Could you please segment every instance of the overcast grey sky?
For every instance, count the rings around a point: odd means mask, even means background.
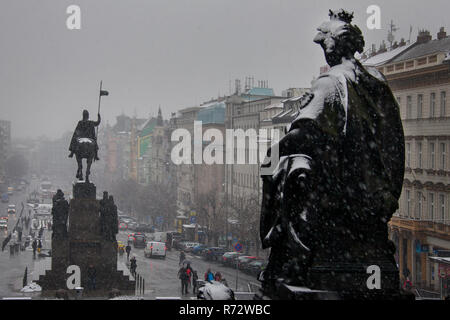
[[[179,109],[196,105],[218,95],[229,94],[229,80],[251,76],[258,80],[267,79],[277,94],[289,87],[309,87],[312,77],[318,75],[320,66],[326,64],[320,47],[312,42],[317,26],[328,17],[328,9],[343,8],[355,12],[355,22],[364,33],[367,48],[373,43],[379,44],[387,35],[387,28],[391,18],[400,29],[396,34],[397,39],[409,37],[409,25],[413,26],[412,40],[416,39],[418,27],[430,30],[434,39],[441,25],[449,29],[450,0],[390,0],[305,1],[295,0],[40,0],[1,0],[0,5],[0,119],[12,120],[12,138],[40,135],[56,138],[66,131],[73,130],[83,108],[87,107],[94,119],[97,112],[98,87],[100,79],[111,95],[102,99],[102,118],[113,125],[116,116],[122,112],[140,117],[155,115],[160,104],[165,118]],[[66,8],[73,3],[81,7],[81,30],[68,30],[66,26]],[[367,30],[367,7],[372,4],[381,6],[382,30]]]

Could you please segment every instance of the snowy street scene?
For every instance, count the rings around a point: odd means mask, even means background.
[[[0,89],[0,300],[29,300],[33,301],[76,300],[94,303],[99,300],[127,300],[165,314],[167,318],[278,318],[291,307],[296,310],[311,301],[395,301],[416,305],[418,300],[431,300],[438,304],[450,300],[450,42],[448,19],[449,1],[436,0],[424,10],[422,1],[294,1],[253,0],[238,2],[221,0],[127,1],[5,1],[0,4],[0,38],[2,42]]]

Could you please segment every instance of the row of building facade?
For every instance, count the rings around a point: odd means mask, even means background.
[[[395,49],[370,58],[363,63],[375,67],[384,74],[398,102],[405,135],[405,175],[403,189],[399,203],[399,209],[390,222],[390,235],[397,248],[396,256],[403,279],[410,279],[413,284],[419,288],[434,291],[448,290],[450,283],[450,165],[450,108],[449,104],[450,86],[450,39],[442,27],[434,40],[428,31],[420,31],[416,42]]]

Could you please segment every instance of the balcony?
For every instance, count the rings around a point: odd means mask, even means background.
[[[402,229],[407,229],[413,232],[422,232],[427,234],[440,235],[450,239],[450,224],[446,223],[446,224],[439,222],[431,221],[415,220],[398,217],[393,217],[389,223],[390,227],[396,227]]]

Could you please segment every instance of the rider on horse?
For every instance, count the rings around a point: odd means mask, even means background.
[[[82,138],[88,138],[94,141],[96,146],[95,151],[95,160],[99,160],[98,155],[98,151],[97,138],[95,132],[95,127],[99,125],[101,120],[99,113],[97,122],[89,120],[89,113],[87,110],[83,110],[83,120],[79,121],[75,130],[70,144],[69,151],[71,152],[69,156],[71,159],[76,152],[77,154],[77,149],[78,143],[77,139]]]

